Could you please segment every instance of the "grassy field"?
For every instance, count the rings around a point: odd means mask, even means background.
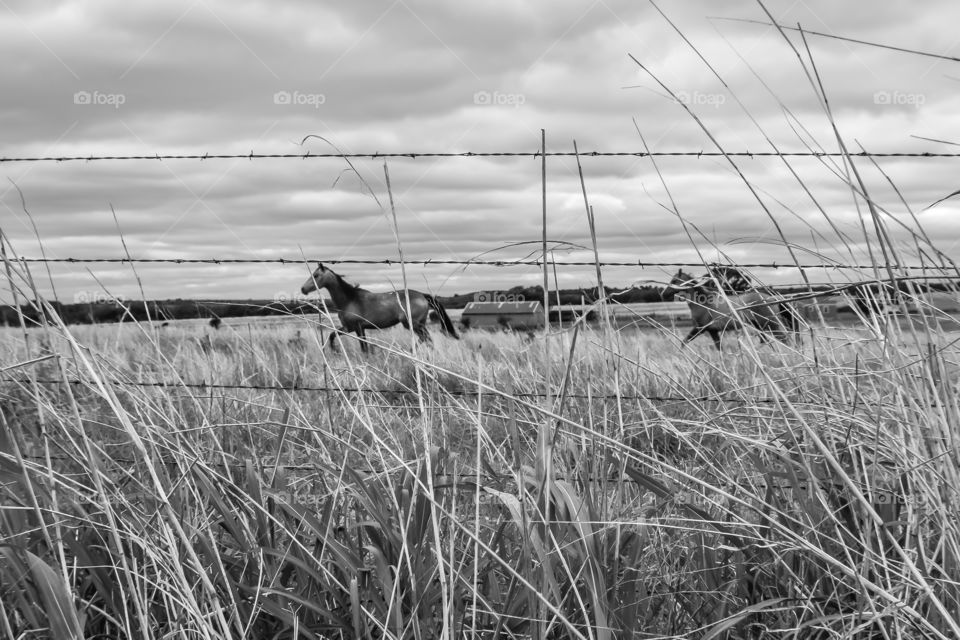
[[[371,335],[379,345],[364,357],[350,338],[341,353],[323,350],[317,325],[273,324],[230,327],[118,325],[5,329],[0,338],[4,364],[0,573],[5,637],[206,638],[672,637],[955,638],[960,617],[956,371],[957,347],[940,327],[863,318],[857,328],[808,327],[801,347],[760,343],[755,333],[725,335],[722,355],[704,338],[682,349],[672,331],[604,332],[601,328],[567,329],[548,338],[469,332],[459,342],[441,336],[414,351],[409,334],[399,329]]]

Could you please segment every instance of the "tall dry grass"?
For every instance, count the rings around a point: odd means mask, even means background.
[[[3,394],[1,605],[9,637],[445,637],[456,636],[641,637],[783,635],[809,637],[951,637],[960,610],[957,577],[955,349],[939,327],[924,335],[939,351],[916,349],[910,334],[891,318],[864,318],[863,329],[814,330],[816,345],[760,345],[756,335],[727,336],[723,355],[705,343],[678,349],[678,335],[655,331],[620,334],[615,355],[597,328],[555,336],[549,364],[538,343],[517,335],[468,332],[460,343],[437,336],[433,345],[411,353],[403,331],[381,334],[372,356],[364,358],[350,339],[341,355],[323,351],[317,325],[232,329],[121,325],[65,327],[50,313],[47,327],[5,330],[0,345],[7,366]],[[544,419],[555,428],[550,479],[536,437]],[[331,391],[195,388],[199,385],[330,386]],[[565,396],[548,409],[538,400],[544,374]],[[605,374],[612,354],[620,361],[620,389]],[[415,397],[414,365],[422,370],[422,397]]]

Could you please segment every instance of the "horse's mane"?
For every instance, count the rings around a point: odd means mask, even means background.
[[[335,276],[339,284],[346,293],[350,294],[354,294],[362,288],[358,285],[356,285],[349,282],[339,274],[331,271]]]
[[[350,283],[338,273],[328,267],[324,266],[324,270],[334,276],[341,289],[349,296],[355,295],[357,291],[365,290],[358,285]]]
[[[721,290],[727,293],[738,293],[746,291],[750,289],[754,286],[749,275],[748,275],[740,268],[735,266],[713,263],[707,265],[707,273],[705,277],[710,279],[710,287],[716,289],[718,284]]]

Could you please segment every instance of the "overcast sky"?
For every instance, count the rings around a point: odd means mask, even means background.
[[[835,151],[838,145],[822,106],[795,52],[774,28],[729,19],[768,20],[757,1],[658,3],[683,36],[651,4],[634,0],[461,2],[406,0],[338,3],[196,0],[162,2],[0,0],[0,157],[120,154],[331,152],[317,134],[348,153],[537,151],[543,128],[551,151],[626,151],[662,151],[717,150],[695,119],[657,81],[669,87],[726,151]],[[21,188],[48,257],[121,257],[124,253],[112,206],[130,253],[136,257],[370,259],[398,257],[391,218],[342,159],[0,163],[0,225],[21,257],[41,254],[14,183]],[[723,158],[614,158],[584,158],[583,169],[602,261],[679,261],[725,254],[739,262],[788,261],[775,221],[806,263],[820,261],[811,251],[851,261],[837,232],[847,235],[860,259],[866,252],[857,207],[838,163],[816,159],[736,158],[737,170]],[[534,158],[419,158],[388,161],[403,251],[410,259],[514,259],[528,255],[541,235],[540,163]],[[806,38],[841,136],[851,150],[953,152],[958,148],[912,136],[959,142],[960,70],[958,63],[814,36]],[[960,56],[960,5],[955,0],[860,2],[770,0],[764,5],[782,24],[910,49]],[[307,274],[304,265],[138,265],[144,291],[150,297],[267,298],[294,293]],[[886,158],[878,161],[941,250],[960,258],[958,204],[951,199],[923,213],[921,209],[960,187],[960,159]],[[574,159],[551,157],[548,161],[548,236],[559,243],[556,260],[592,260],[590,235]],[[446,294],[540,282],[536,268],[433,266],[408,268],[411,287]],[[58,295],[66,301],[106,288],[126,297],[141,297],[129,266],[52,266]],[[914,224],[884,175],[865,158],[856,164],[872,196],[896,221]],[[401,282],[400,268],[344,264],[337,269],[351,280],[379,290]],[[388,205],[382,160],[356,160],[354,166],[381,203]],[[606,268],[605,283],[618,286],[666,275],[656,270]],[[592,267],[557,269],[561,287],[588,286],[596,281]],[[756,274],[773,284],[799,281],[796,271],[760,269]],[[894,232],[909,256],[908,232]],[[803,40],[793,31],[789,39],[803,52]]]

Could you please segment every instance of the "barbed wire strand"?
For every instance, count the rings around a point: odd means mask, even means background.
[[[347,394],[406,395],[417,395],[417,391],[410,389],[397,389],[321,386],[289,385],[272,385],[217,383],[190,383],[155,381],[135,381],[111,380],[107,383],[114,385],[153,388],[216,390],[246,390],[292,392],[341,392]],[[605,395],[567,394],[565,398],[578,399],[591,398],[597,400],[618,398],[625,400],[648,400],[656,402],[719,402],[730,401],[742,404],[752,402],[747,399],[729,399],[705,396],[699,397],[624,395],[609,394]],[[83,386],[94,386],[94,382],[77,379],[59,380],[55,379],[37,379],[36,383],[46,385],[58,385],[64,383]],[[459,389],[442,389],[440,393],[461,397],[474,397],[480,395],[479,391]],[[544,392],[518,392],[510,395],[516,398],[543,398]],[[6,383],[27,384],[29,379],[5,378],[0,381]],[[776,399],[756,399],[757,403],[775,403]],[[487,391],[484,395],[499,396],[496,392]]]
[[[23,257],[15,260],[26,263],[56,263],[79,264],[108,263],[135,263],[140,264],[159,263],[182,264],[278,264],[301,265],[321,262],[326,264],[389,265],[398,264],[484,266],[509,267],[519,266],[542,267],[542,260],[488,260],[432,259],[399,260],[395,259],[351,259],[257,258],[139,258],[132,257],[92,258],[65,257],[61,258],[33,258]],[[550,266],[614,266],[647,268],[668,267],[705,267],[704,262],[656,262],[637,260],[637,261],[549,261]],[[864,270],[884,265],[834,263],[830,262],[801,264],[769,262],[765,263],[739,263],[729,265],[745,268],[791,269],[853,269]],[[947,267],[939,265],[910,265],[890,264],[890,268],[903,270],[946,271]]]
[[[451,489],[456,488],[468,491],[483,489],[490,481],[503,482],[512,485],[516,479],[516,473],[493,473],[487,472],[479,475],[480,482],[477,482],[477,474],[440,472],[432,473],[434,479],[447,483],[435,485],[437,489]],[[558,474],[557,478],[573,482],[616,482],[621,480],[627,483],[636,484],[641,481],[626,475],[602,477]],[[207,467],[246,471],[248,467],[247,462],[226,462],[219,460],[201,460],[193,457],[189,463],[201,463]],[[307,471],[314,472],[324,467],[320,464],[276,464],[273,460],[260,462],[265,467],[296,471]],[[373,476],[381,476],[406,470],[402,467],[379,469],[368,467],[354,469],[357,473]],[[783,489],[806,489],[811,485],[802,481],[797,485],[786,479],[773,479],[772,488]],[[267,488],[265,492],[266,496],[272,498],[285,495],[295,495],[295,491]],[[78,460],[69,456],[51,455],[48,460],[59,462],[73,462],[86,464],[86,460]],[[108,461],[117,464],[138,464],[138,459],[110,457]],[[694,490],[686,486],[679,486],[673,490],[673,496],[689,494]],[[38,462],[45,462],[48,458],[44,456],[21,454],[22,459]],[[823,479],[817,481],[820,486],[846,487],[841,483]],[[721,489],[744,488],[734,483],[717,483],[714,488]],[[179,459],[159,459],[160,464],[178,465]],[[753,488],[766,489],[769,485],[762,480]],[[9,456],[12,460],[12,455],[0,452],[0,456]],[[89,486],[90,491],[96,490]]]
[[[417,391],[410,389],[394,389],[324,386],[288,385],[269,385],[226,383],[192,383],[155,381],[107,380],[110,385],[149,388],[190,389],[207,390],[240,390],[271,391],[291,393],[308,392],[340,392],[346,394],[404,395],[418,395]],[[645,401],[667,403],[713,402],[740,405],[762,404],[779,405],[783,402],[776,398],[728,398],[717,396],[671,396],[632,394],[575,394],[565,394],[565,399],[576,399]],[[512,394],[494,391],[487,391],[482,394],[489,397],[522,398],[545,398],[544,392],[516,392]],[[45,385],[56,385],[67,384],[91,387],[95,386],[93,382],[79,379],[37,379],[35,383]],[[461,397],[478,397],[481,392],[465,389],[439,389],[440,394]],[[32,381],[25,378],[0,378],[0,383],[26,384]],[[794,405],[810,405],[822,408],[822,403],[790,398],[789,402]]]
[[[543,155],[550,157],[573,157],[577,154],[571,151],[559,151],[542,153],[538,151],[487,152],[394,152],[352,153],[255,153],[251,151],[245,154],[227,153],[207,153],[199,154],[179,153],[143,155],[122,155],[118,154],[57,156],[14,156],[0,157],[0,163],[53,162],[130,161],[250,159],[375,159],[404,158],[408,159],[445,157],[453,158],[503,157],[539,158]],[[718,152],[702,151],[662,151],[658,152],[622,151],[603,151],[581,152],[580,158],[601,157],[692,157],[700,158],[719,157],[810,157],[817,158],[840,157],[901,157],[924,158],[960,158],[960,152],[870,152],[864,151],[848,153],[838,152],[801,151],[789,152],[759,151]]]
[[[465,491],[485,489],[491,481],[515,485],[516,473],[485,473],[478,475],[474,473],[465,473],[433,472],[432,477],[441,482],[434,487],[445,490],[456,488]],[[640,485],[641,481],[628,475],[602,477],[558,474],[556,478],[571,482],[612,483],[620,481]],[[751,488],[762,490],[767,488],[807,490],[811,484],[802,480],[796,485],[786,479],[773,479],[772,483],[761,480]],[[247,462],[226,462],[219,460],[202,460],[194,458],[188,461],[193,464],[200,463],[207,467],[245,471],[249,468]],[[273,461],[260,461],[264,467],[282,469],[286,471],[305,471],[316,472],[324,467],[319,464],[277,464]],[[370,476],[382,476],[406,470],[402,467],[378,469],[368,467],[354,469],[357,473]],[[702,489],[698,490],[688,486],[678,486],[671,491],[673,497],[689,495],[705,495]],[[289,489],[285,491],[267,487],[264,492],[266,497],[271,498],[291,496],[296,503],[296,492]],[[743,489],[742,484],[720,482],[709,488],[715,489]],[[846,488],[846,484],[819,478],[817,484],[824,487]],[[49,460],[57,462],[68,462],[87,463],[68,456],[50,455]],[[109,461],[115,464],[138,464],[140,460],[110,457]],[[44,463],[48,457],[22,454],[22,459]],[[175,459],[160,459],[160,464],[175,465],[180,461]],[[896,495],[886,499],[897,499]],[[87,488],[92,491],[97,491],[92,487]]]

